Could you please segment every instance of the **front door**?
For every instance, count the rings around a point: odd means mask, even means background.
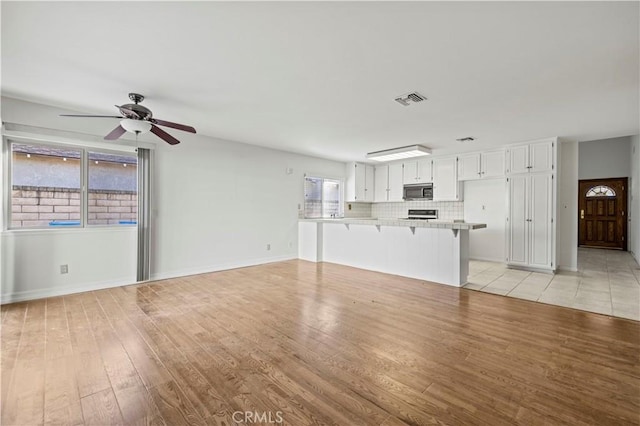
[[[627,250],[626,236],[627,232],[626,220],[627,210],[627,178],[579,180],[579,245],[585,247],[605,248]]]

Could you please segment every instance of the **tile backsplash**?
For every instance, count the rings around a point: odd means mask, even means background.
[[[455,202],[433,201],[408,201],[406,202],[361,203],[351,202],[345,202],[344,211],[344,217],[349,218],[356,218],[360,217],[365,218],[406,218],[408,214],[408,209],[434,209],[438,210],[438,218],[442,220],[464,220],[464,201]],[[348,209],[351,204],[351,210]]]
[[[346,202],[344,209],[344,217],[349,218],[365,217],[367,218],[374,217],[372,214],[372,203],[364,203]],[[349,205],[351,205],[351,210],[349,210]]]

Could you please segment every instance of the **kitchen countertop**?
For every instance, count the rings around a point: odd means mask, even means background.
[[[394,226],[405,227],[428,228],[457,229],[470,230],[486,228],[486,224],[480,223],[459,222],[438,220],[414,220],[391,218],[330,218],[316,219],[300,218],[299,221],[304,222],[329,223],[346,224],[371,225]]]

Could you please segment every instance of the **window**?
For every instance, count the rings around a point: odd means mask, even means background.
[[[10,142],[11,196],[9,210],[9,227],[13,229],[39,228],[80,227],[85,223],[89,225],[135,225],[137,216],[137,157],[135,153],[114,153],[87,151],[82,148],[43,144]],[[89,183],[83,186],[84,175]],[[82,221],[86,211],[87,222]]]
[[[607,186],[599,185],[601,186],[596,186],[589,189],[586,194],[587,197],[600,197],[604,196],[609,197],[615,197],[616,195],[615,191],[611,188]]]
[[[88,152],[88,210],[87,224],[92,225],[113,225],[136,224],[137,212],[137,159],[136,155],[108,154],[97,152]]]
[[[305,183],[304,187],[305,193],[305,218],[319,218],[342,217],[344,213],[343,207],[342,184],[340,180],[316,177],[305,177]]]

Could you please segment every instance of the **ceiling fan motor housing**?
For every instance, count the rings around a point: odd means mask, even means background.
[[[126,104],[119,107],[121,114],[127,118],[133,119],[137,119],[149,121],[152,117],[152,112],[147,108],[138,104]]]

